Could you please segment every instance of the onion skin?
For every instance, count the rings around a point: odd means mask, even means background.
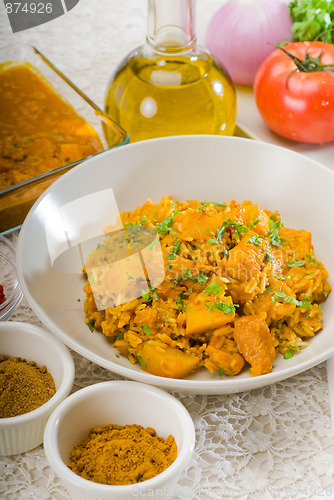
[[[290,16],[288,6],[288,0],[228,0],[211,19],[206,32],[206,46],[218,64],[227,70],[234,83],[249,86],[253,85],[256,72],[263,60],[275,49],[275,45],[281,42],[292,41],[292,26],[293,22]]]

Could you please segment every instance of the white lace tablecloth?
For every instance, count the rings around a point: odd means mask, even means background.
[[[237,499],[244,500],[334,498],[334,446],[330,417],[326,363],[322,364],[288,380],[254,391],[222,396],[196,396],[175,393],[191,414],[196,427],[196,448],[190,464],[180,479],[174,498],[182,500]],[[110,74],[121,58],[144,40],[146,29],[146,0],[80,0],[79,4],[68,14],[44,25],[12,35],[2,2],[0,2],[0,46],[19,41],[32,43],[43,52],[99,105],[103,105],[104,91]],[[0,499],[26,499],[41,500],[70,498],[64,486],[48,465],[42,445],[33,450],[20,455],[0,458]],[[75,390],[96,382],[119,378],[72,351],[76,367]],[[197,29],[199,40],[203,40],[206,26],[211,16],[221,4],[223,0],[197,0]],[[24,299],[11,320],[30,322],[42,326]],[[17,232],[8,236],[15,244]]]

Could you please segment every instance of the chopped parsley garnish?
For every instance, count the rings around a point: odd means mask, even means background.
[[[259,247],[262,242],[263,236],[261,235],[257,235],[247,239],[247,242],[249,242],[253,244],[258,247]]]
[[[217,370],[217,374],[222,377],[224,374],[224,370],[220,368],[218,369]]]
[[[144,331],[143,332],[150,336],[152,335],[151,332],[150,328],[144,324],[140,326],[142,327],[140,328]]]
[[[300,267],[304,265],[305,265],[306,261],[304,260],[297,261],[296,260],[292,261],[291,261],[286,264],[290,267]]]
[[[281,291],[275,291],[273,297],[272,295],[272,300],[275,302],[280,302],[279,298],[281,298],[287,303],[292,303],[301,308],[308,308],[312,306],[312,304],[309,298],[305,295],[303,300],[301,301],[298,300],[286,294],[285,292]]]
[[[145,216],[143,216],[140,218],[141,222],[145,223],[148,222],[148,218]]]
[[[249,230],[249,228],[243,224],[241,224],[237,222],[230,219],[225,220],[223,223],[220,227],[222,232],[221,231],[221,236],[223,232],[223,228],[224,230],[226,226],[230,226],[234,227],[236,237],[238,238],[236,239],[240,239],[240,234],[243,233],[248,232]],[[217,229],[217,233],[218,235],[218,231]]]
[[[310,259],[310,261],[317,264],[318,265],[320,265],[320,262],[315,259],[315,258],[308,254],[305,256]]]
[[[183,311],[183,304],[184,292],[181,292],[178,296],[176,300],[176,303],[179,311]]]
[[[142,359],[140,355],[135,356],[137,357],[137,359],[141,366],[146,367],[147,367],[147,365],[143,359]]]
[[[94,323],[95,325],[94,319],[90,318],[92,319],[89,319],[88,323],[88,327],[92,333],[94,330]]]
[[[160,234],[164,236],[168,235],[171,230],[173,226],[173,214],[171,214],[165,219],[161,222],[156,224],[156,231]]]
[[[273,220],[274,215],[270,217],[269,226],[269,238],[273,246],[280,246],[281,244],[284,240],[279,235],[277,230],[281,228],[282,224],[281,220],[276,220],[278,221]]]
[[[324,291],[322,292],[325,298],[327,298],[329,292],[328,291]]]
[[[167,322],[169,318],[170,314],[168,313],[167,313],[164,318],[164,321]]]
[[[209,278],[204,273],[200,272],[199,272],[196,277],[197,282],[200,284],[205,284],[206,282]]]
[[[218,283],[212,282],[211,282],[203,292],[215,295],[215,296],[219,294],[221,292],[222,288]]]
[[[285,277],[281,276],[280,276],[273,274],[273,277],[278,280],[281,281],[285,281]]]
[[[206,206],[212,205],[217,207],[221,207],[225,208],[226,206],[226,204],[221,204],[216,202],[210,201],[205,201],[201,202],[201,205],[196,206],[197,209],[201,209]]]
[[[288,352],[287,351],[284,355],[284,359],[291,359],[293,357],[294,353],[298,348],[295,346],[290,346]]]
[[[166,259],[167,257],[167,260],[176,260],[177,256],[175,253],[171,252],[167,255]]]
[[[116,337],[115,341],[116,340],[120,340],[124,338],[124,332],[120,332]]]
[[[149,251],[152,251],[154,247],[159,241],[159,237],[157,237],[147,246],[149,247],[147,247]]]
[[[96,247],[96,249],[103,248],[107,250],[109,249],[108,245],[104,244],[98,243]]]
[[[217,244],[218,242],[216,238],[210,238],[212,239],[208,239],[206,243],[209,245],[213,244]]]
[[[144,300],[146,302],[150,302],[148,301],[152,300],[150,292],[151,291],[145,292],[145,290],[142,290],[141,295],[141,296]]]
[[[177,254],[180,252],[180,248],[181,242],[180,240],[177,240],[173,246],[172,249],[172,253]]]
[[[255,219],[257,220],[250,221],[250,225],[252,228],[256,227],[256,226],[260,221],[259,219]]]
[[[147,292],[144,290],[141,291],[141,297],[145,300],[143,301],[148,302],[152,300],[152,299],[159,300],[159,296],[157,294],[154,290],[150,290]]]

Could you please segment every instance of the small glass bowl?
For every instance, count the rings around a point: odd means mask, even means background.
[[[16,251],[14,245],[4,236],[0,235],[0,284],[3,288],[3,292],[5,296],[6,300],[0,304],[0,320],[3,321],[9,320],[12,315],[19,305],[23,297],[23,293],[18,279],[15,261]]]

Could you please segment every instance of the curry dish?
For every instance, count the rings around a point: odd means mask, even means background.
[[[149,200],[134,211],[121,214],[121,225],[107,227],[104,242],[88,255],[84,271],[89,279],[84,288],[86,295],[84,308],[88,327],[101,331],[110,338],[120,354],[127,357],[132,364],[140,363],[142,369],[157,376],[183,378],[204,366],[212,374],[233,376],[248,368],[253,376],[269,373],[278,354],[289,358],[308,345],[308,340],[322,329],[322,304],[331,290],[326,269],[315,255],[309,231],[285,228],[279,214],[247,201],[240,204],[232,200],[229,205],[223,203],[190,201],[173,201],[171,197],[164,197],[158,205]]]
[[[7,66],[0,73],[0,190],[4,189],[83,158],[103,150],[100,140],[94,129],[67,103],[56,93],[44,78],[40,76],[35,68],[27,63],[16,66]]]

